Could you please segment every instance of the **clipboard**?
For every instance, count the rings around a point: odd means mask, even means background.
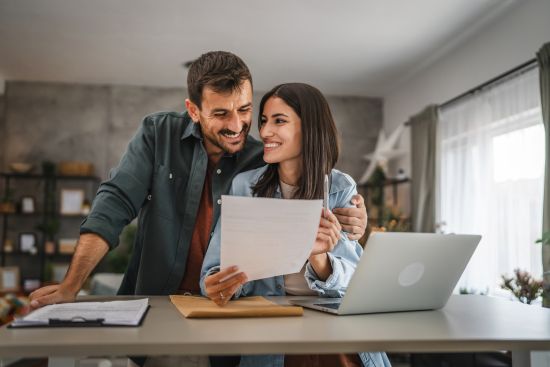
[[[99,302],[72,302],[47,305],[11,322],[7,327],[15,329],[34,327],[137,327],[141,325],[150,307],[148,298],[131,300],[118,300]]]
[[[120,324],[106,323],[104,319],[88,319],[81,317],[74,317],[70,319],[57,319],[53,318],[48,320],[50,321],[46,324],[18,324],[14,325],[12,320],[6,327],[10,329],[35,328],[48,328],[81,327],[119,327],[123,328],[134,327],[139,327],[142,325],[145,318],[151,306],[148,305],[137,325],[132,325]]]

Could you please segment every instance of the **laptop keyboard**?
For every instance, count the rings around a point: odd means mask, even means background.
[[[314,304],[314,305],[323,307],[337,310],[339,308],[340,304],[339,302],[337,303],[320,303]]]

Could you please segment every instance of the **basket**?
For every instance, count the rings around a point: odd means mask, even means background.
[[[92,176],[94,173],[94,167],[91,162],[77,161],[66,161],[58,163],[58,174],[64,176]]]

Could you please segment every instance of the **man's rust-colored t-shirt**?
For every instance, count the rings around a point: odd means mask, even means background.
[[[193,294],[200,294],[200,284],[199,286],[201,268],[208,245],[210,237],[210,233],[212,222],[213,204],[211,184],[211,179],[214,163],[210,161],[208,163],[207,172],[202,192],[191,241],[184,275],[179,288],[181,292],[189,292]]]

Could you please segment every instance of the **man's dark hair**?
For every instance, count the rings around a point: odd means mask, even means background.
[[[213,51],[203,54],[191,64],[188,72],[187,81],[188,92],[190,101],[197,105],[201,109],[202,93],[204,88],[208,87],[217,93],[231,93],[239,89],[244,81],[249,80],[252,86],[252,79],[251,74],[248,68],[241,58],[229,52],[223,51]]]

